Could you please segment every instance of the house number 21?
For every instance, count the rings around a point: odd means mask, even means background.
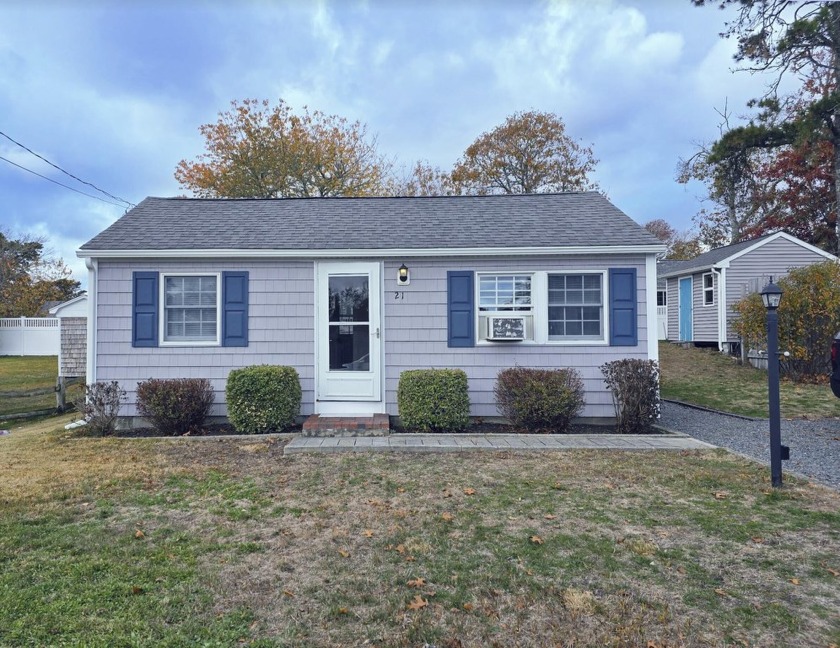
[[[394,299],[397,300],[403,300],[404,298],[404,291],[395,291],[394,294]]]

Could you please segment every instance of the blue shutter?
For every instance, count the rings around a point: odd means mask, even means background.
[[[475,346],[474,329],[474,271],[447,271],[448,300],[448,347],[471,347]]]
[[[158,272],[133,272],[132,325],[132,347],[158,347],[158,303],[159,299],[158,284]]]
[[[222,317],[222,346],[229,347],[248,347],[248,271],[229,271],[222,273],[222,298],[223,302]]]
[[[637,285],[635,268],[610,268],[609,273],[610,311],[610,346],[636,346],[638,342],[637,321]]]

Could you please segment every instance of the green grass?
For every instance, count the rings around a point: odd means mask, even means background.
[[[674,399],[720,410],[755,417],[768,417],[767,372],[748,366],[741,366],[732,358],[708,349],[686,348],[666,342],[660,342],[661,389],[663,398]],[[780,387],[781,413],[784,418],[808,417],[817,418],[840,417],[840,400],[833,395],[828,384],[796,384],[783,380]]]
[[[840,638],[840,494],[790,477],[782,491],[769,488],[766,468],[725,452],[639,453],[578,451],[561,453],[351,454],[282,457],[282,442],[261,439],[167,441],[75,438],[61,429],[64,418],[13,429],[0,443],[0,645],[324,646],[589,645],[629,646],[830,645]]]
[[[0,397],[0,416],[46,409],[56,405],[56,398],[54,393],[32,396],[13,396],[5,395],[15,391],[23,393],[38,390],[53,388],[56,384],[58,373],[58,362],[56,356],[0,356],[0,392],[5,396]]]

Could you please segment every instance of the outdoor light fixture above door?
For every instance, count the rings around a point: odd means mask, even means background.
[[[410,276],[408,267],[403,263],[398,270],[398,285],[409,285],[410,281]]]

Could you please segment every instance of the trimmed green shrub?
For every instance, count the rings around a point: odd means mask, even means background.
[[[659,368],[656,361],[636,359],[624,359],[606,363],[601,366],[605,384],[611,390],[616,417],[617,429],[619,433],[635,434],[649,432],[660,413]]]
[[[137,410],[140,415],[150,421],[157,431],[164,435],[172,436],[200,430],[205,423],[215,398],[211,384],[207,378],[183,378],[179,379],[151,379],[137,384]]]
[[[238,432],[250,434],[272,431],[280,431],[293,425],[300,410],[302,395],[299,376],[296,370],[289,366],[255,365],[231,371],[228,377],[226,391],[228,419]]]
[[[572,420],[581,410],[585,404],[584,387],[579,373],[574,369],[535,369],[516,367],[503,370],[499,372],[494,392],[498,411],[515,426],[533,432],[563,433],[567,431]]]
[[[87,423],[81,434],[93,436],[103,436],[113,434],[121,405],[126,399],[126,392],[119,385],[117,381],[99,382],[86,385],[84,389],[84,396],[75,402],[75,407],[83,416]]]
[[[778,310],[779,349],[790,352],[790,356],[780,358],[780,367],[782,374],[797,382],[811,382],[824,378],[830,371],[830,349],[834,336],[840,328],[840,265],[832,260],[805,267],[792,269],[788,275],[779,279],[776,284],[785,292]],[[760,348],[765,350],[767,345],[766,324],[767,313],[759,293],[752,293],[733,306],[738,316],[731,326],[747,349]]]
[[[423,369],[403,371],[400,375],[397,393],[398,408],[402,425],[410,431],[431,432],[436,431],[455,432],[463,431],[469,424],[470,405],[468,391],[468,381],[465,371],[458,369]]]

